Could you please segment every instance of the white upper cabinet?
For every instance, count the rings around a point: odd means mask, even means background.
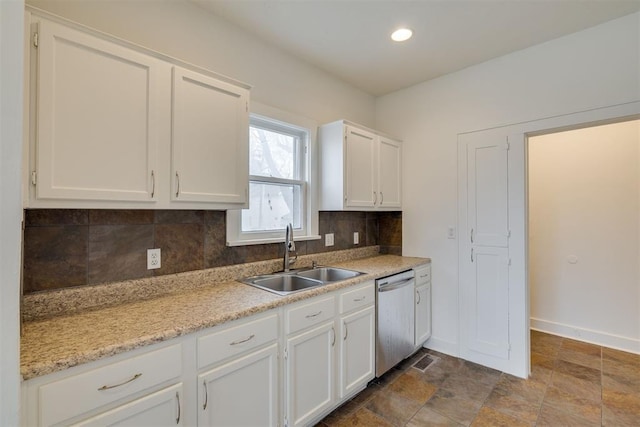
[[[37,184],[35,188],[37,199],[71,199],[151,202],[155,200],[154,181],[157,172],[158,122],[160,103],[158,97],[159,77],[164,70],[162,61],[56,23],[42,20],[39,24],[37,58],[37,150],[35,154],[36,167],[32,178]]]
[[[232,203],[245,203],[248,184],[248,146],[237,141],[248,141],[249,118],[248,113],[249,91],[245,89],[178,67],[173,68],[172,133],[172,200],[183,201]]]
[[[401,208],[401,169],[402,155],[400,142],[380,135],[379,140],[378,172],[379,170],[378,202],[379,206],[385,208]]]
[[[347,126],[345,130],[346,136],[344,140],[345,148],[345,156],[344,163],[346,178],[344,183],[345,189],[345,205],[351,207],[358,207],[369,208],[375,205],[377,196],[376,167],[376,158],[377,138],[375,134],[364,130]],[[328,161],[331,166],[340,166],[329,157]]]
[[[248,123],[249,87],[227,78],[202,70],[131,44],[40,12],[31,12],[32,36],[28,58],[29,85],[27,101],[30,119],[25,164],[28,193],[25,198],[28,207],[96,208],[221,209],[246,207],[248,183]]]
[[[320,127],[319,135],[320,147],[320,169],[321,193],[320,210],[401,210],[401,164],[402,158],[401,143],[372,130],[344,121],[337,121]]]

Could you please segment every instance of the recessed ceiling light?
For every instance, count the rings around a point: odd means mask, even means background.
[[[412,37],[413,31],[407,28],[401,28],[396,30],[391,34],[391,39],[397,42],[400,42],[405,41]]]

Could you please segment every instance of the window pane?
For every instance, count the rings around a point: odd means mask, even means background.
[[[260,128],[251,125],[250,130],[250,175],[272,177],[288,179],[298,179],[296,159],[297,155],[297,144],[298,138],[294,136]]]
[[[242,232],[255,231],[270,231],[284,229],[288,223],[292,223],[295,228],[301,228],[301,215],[302,211],[301,202],[301,185],[288,185],[274,184],[259,182],[250,182],[249,196],[250,198],[250,208],[242,211]]]

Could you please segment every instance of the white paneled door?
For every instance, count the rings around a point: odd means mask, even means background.
[[[509,262],[508,159],[509,145],[507,135],[498,130],[461,135],[459,139],[460,183],[460,210],[459,217],[461,234],[460,249],[460,352],[463,358],[504,371],[509,371]]]

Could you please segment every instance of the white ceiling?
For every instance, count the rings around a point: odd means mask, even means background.
[[[202,7],[292,54],[375,96],[381,95],[464,68],[515,51],[596,25],[640,10],[640,0],[417,0],[413,1],[391,0],[190,0]],[[399,26],[408,26],[414,30],[414,37],[405,43],[391,42],[389,34]]]

